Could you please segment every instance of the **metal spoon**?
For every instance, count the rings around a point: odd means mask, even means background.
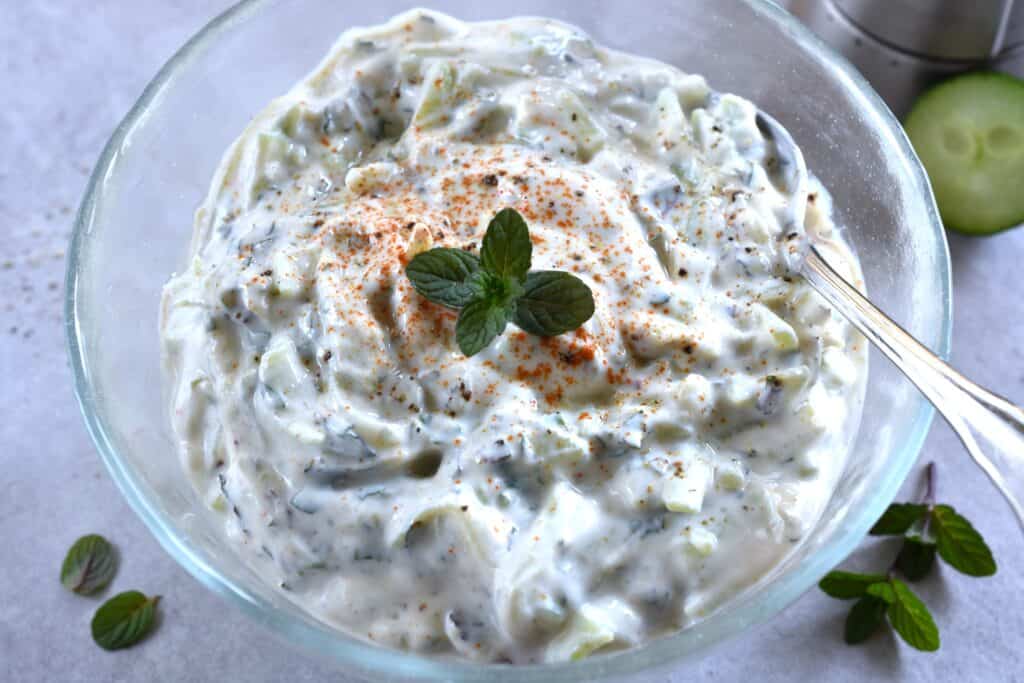
[[[1024,529],[1024,410],[967,379],[935,355],[875,306],[831,267],[812,243],[808,243],[802,253],[791,265],[820,294],[891,360],[902,373],[920,390],[952,427],[968,452],[1006,499]],[[792,198],[792,219],[795,225],[802,225],[806,208],[807,184],[807,169],[801,152],[786,129],[767,113],[757,112],[757,123],[764,137],[774,143],[779,172]],[[991,445],[990,455],[985,455],[977,438],[981,437]]]

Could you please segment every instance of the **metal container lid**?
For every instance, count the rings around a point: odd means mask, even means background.
[[[921,91],[933,82],[965,70],[982,66],[1024,77],[1024,0],[851,0],[781,0],[787,8],[859,68],[898,116],[905,114]]]
[[[993,57],[1003,47],[1014,2],[1008,0],[833,0],[835,7],[852,23],[874,38],[897,50],[928,59],[958,61],[977,61]]]

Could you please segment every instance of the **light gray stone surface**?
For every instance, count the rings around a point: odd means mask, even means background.
[[[278,681],[346,680],[343,673],[301,654],[201,586],[163,552],[115,489],[87,436],[72,393],[62,334],[64,254],[75,207],[103,143],[152,75],[182,42],[228,3],[224,0],[0,0],[0,313],[0,681]],[[941,497],[969,514],[991,542],[1002,571],[991,579],[970,580],[944,568],[921,589],[940,626],[944,645],[937,654],[918,654],[886,634],[857,649],[840,642],[845,606],[813,590],[769,624],[723,645],[701,662],[648,678],[652,681],[859,681],[881,679],[916,681],[1024,681],[1021,650],[1024,646],[1024,540],[1004,505],[979,471],[971,465],[947,427],[935,425],[921,458],[939,461]],[[971,376],[1018,402],[1024,402],[1024,365],[1019,344],[1024,331],[1020,276],[1024,259],[1024,230],[985,239],[952,238],[956,289],[955,364]],[[74,596],[61,589],[56,578],[64,551],[79,534],[96,531],[113,538],[123,553],[117,589],[135,588],[164,595],[158,632],[135,650],[113,654],[96,649],[89,636],[89,620],[98,601]],[[892,549],[875,542],[852,561],[865,564]]]

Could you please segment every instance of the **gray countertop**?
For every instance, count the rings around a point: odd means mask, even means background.
[[[110,133],[150,78],[175,49],[228,2],[224,0],[39,0],[0,3],[0,91],[5,101],[0,106],[0,289],[6,293],[0,302],[0,510],[0,681],[276,681],[346,680],[343,674],[300,653],[205,589],[163,552],[117,491],[94,450],[75,404],[62,334],[64,255],[74,213],[91,167]],[[944,425],[935,424],[921,457],[939,462],[940,497],[966,513],[989,539],[1002,570],[993,579],[968,579],[944,567],[920,587],[941,629],[943,647],[935,654],[917,653],[887,634],[855,649],[841,643],[846,607],[814,590],[767,624],[720,647],[702,661],[647,680],[793,681],[889,679],[911,681],[1024,681],[1024,583],[1019,566],[1024,540],[1005,506]],[[1019,403],[1024,402],[1024,365],[1018,341],[1024,332],[1024,298],[1017,298],[1024,255],[1024,229],[986,239],[951,238],[955,286],[954,364],[977,380]],[[100,651],[89,637],[89,620],[98,601],[72,596],[56,580],[63,554],[74,539],[87,532],[104,533],[121,548],[122,566],[115,585],[164,595],[158,632],[134,650],[115,653]],[[891,547],[869,542],[852,563],[886,563]],[[917,469],[904,489],[907,497],[920,479]]]

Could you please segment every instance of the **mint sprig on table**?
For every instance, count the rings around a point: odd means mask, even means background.
[[[91,622],[91,630],[94,641],[107,651],[131,647],[145,637],[153,627],[160,596],[150,597],[133,590],[115,595],[98,608]],[[80,595],[93,595],[108,586],[116,574],[118,566],[116,552],[112,544],[100,535],[90,534],[80,538],[71,546],[61,566],[60,581],[69,590]]]
[[[875,633],[886,618],[895,631],[912,647],[925,651],[936,651],[941,644],[938,629],[927,607],[897,574],[901,574],[906,581],[915,582],[927,576],[935,564],[936,555],[955,569],[970,576],[981,577],[995,574],[997,568],[991,551],[978,531],[951,507],[935,503],[935,465],[931,462],[926,469],[926,490],[921,503],[893,503],[871,529],[870,534],[877,536],[903,536],[903,544],[892,565],[885,574],[856,573],[836,570],[831,572],[822,579],[819,586],[825,593],[837,599],[856,600],[847,617],[844,637],[848,644],[862,643]]]
[[[590,288],[577,277],[565,271],[531,271],[532,244],[526,222],[516,210],[507,207],[498,212],[490,222],[483,239],[479,257],[463,249],[435,248],[416,255],[406,266],[405,271],[416,291],[432,302],[460,311],[456,324],[456,340],[463,355],[472,356],[485,348],[504,331],[509,321],[530,334],[546,337],[554,336],[577,329],[593,315],[595,307]]]

